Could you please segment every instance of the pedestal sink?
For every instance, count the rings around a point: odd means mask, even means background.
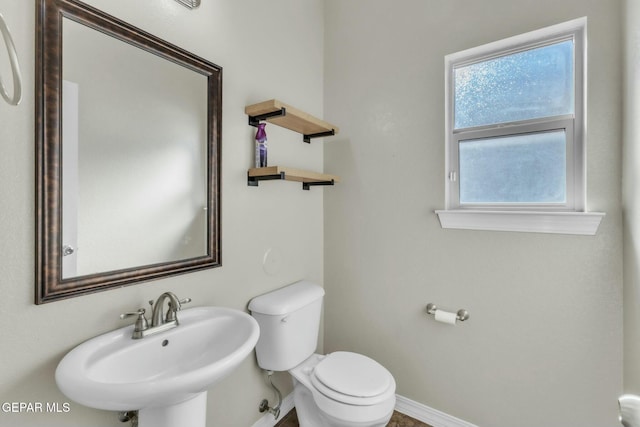
[[[59,388],[69,398],[80,404],[98,409],[118,411],[139,411],[139,427],[205,427],[206,415],[206,390],[236,368],[254,348],[259,336],[259,326],[251,316],[241,311],[222,307],[195,307],[178,312],[179,325],[173,329],[140,339],[132,339],[133,325],[98,336],[81,344],[69,352],[58,365],[55,376]]]

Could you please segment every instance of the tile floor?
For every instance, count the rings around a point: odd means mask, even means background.
[[[431,427],[431,426],[404,415],[397,412],[394,412],[393,416],[387,426],[388,427]],[[278,424],[276,424],[276,427],[299,427],[297,416],[295,408],[284,416]]]

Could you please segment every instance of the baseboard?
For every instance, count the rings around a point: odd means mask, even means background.
[[[276,425],[285,415],[291,411],[294,407],[293,393],[289,393],[283,400],[280,407],[280,417],[276,420],[272,414],[266,413],[257,421],[251,427],[272,427]]]
[[[478,427],[473,424],[432,408],[423,404],[414,401],[403,396],[397,395],[396,398],[396,411],[420,421],[428,424],[434,427]]]
[[[395,408],[398,412],[435,427],[477,427],[475,425],[442,412],[397,394]],[[291,393],[284,398],[280,408],[281,412],[281,416],[276,420],[273,415],[267,413],[260,418],[252,427],[274,427],[278,421],[294,408],[293,394]]]

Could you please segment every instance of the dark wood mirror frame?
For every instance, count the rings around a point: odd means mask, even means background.
[[[222,68],[184,50],[76,0],[39,0],[36,19],[36,248],[35,268],[36,282],[35,303],[39,304],[173,275],[221,266],[220,209],[221,130],[222,108]],[[61,132],[62,74],[62,18],[67,18],[206,76],[208,89],[207,160],[207,218],[206,255],[194,258],[64,279],[62,277],[62,215],[61,196],[62,141]]]

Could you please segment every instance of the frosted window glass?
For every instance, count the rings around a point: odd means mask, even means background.
[[[502,137],[459,141],[459,153],[460,203],[566,203],[566,136],[564,130]]]
[[[458,129],[574,113],[574,89],[573,40],[569,40],[460,67],[454,69],[454,128]]]

